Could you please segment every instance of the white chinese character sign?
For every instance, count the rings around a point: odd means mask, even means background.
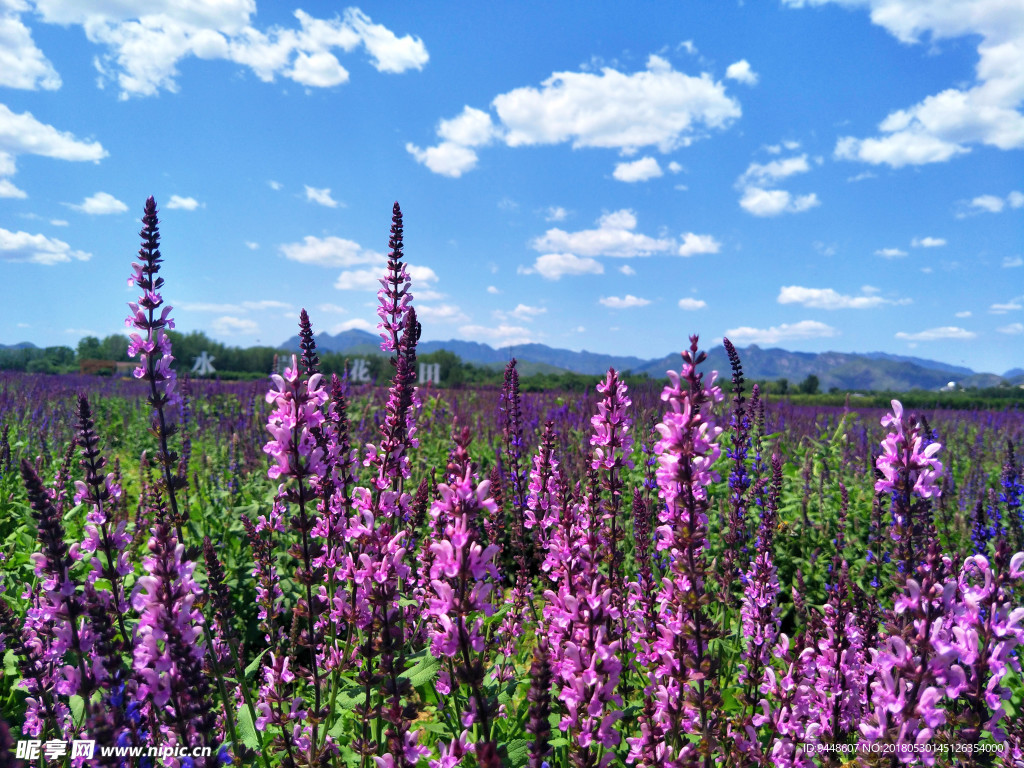
[[[196,359],[192,369],[193,372],[200,376],[209,376],[216,372],[212,364],[216,358],[203,351]]]
[[[369,373],[367,361],[363,359],[353,359],[349,375],[350,380],[356,383],[366,383],[369,379]]]
[[[418,384],[439,384],[441,376],[440,367],[440,363],[419,363]]]

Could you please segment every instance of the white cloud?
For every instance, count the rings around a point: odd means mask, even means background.
[[[645,181],[663,176],[662,169],[655,158],[647,156],[634,161],[618,163],[614,169],[613,176],[617,180],[630,183]]]
[[[470,171],[476,166],[478,159],[476,152],[472,149],[452,142],[443,142],[438,145],[422,149],[411,143],[407,143],[405,148],[420,163],[435,173],[453,178],[458,178],[464,173]]]
[[[834,154],[840,158],[899,167],[945,161],[971,151],[973,145],[984,145],[1006,150],[1024,147],[1024,116],[1020,111],[1024,88],[1024,70],[1021,66],[1024,32],[1019,4],[995,0],[965,0],[945,2],[920,2],[916,0],[832,0],[843,5],[868,7],[872,21],[886,30],[904,44],[914,44],[926,40],[934,47],[941,41],[966,37],[976,42],[979,56],[973,83],[948,88],[909,107],[892,112],[878,124],[879,136],[863,139],[847,136],[838,140]],[[785,0],[792,6],[819,5],[829,0]]]
[[[291,304],[277,300],[260,300],[258,301],[243,301],[242,306],[248,310],[262,311],[270,309],[280,309],[291,310]]]
[[[437,134],[442,140],[466,147],[475,147],[487,145],[497,137],[498,133],[489,113],[466,105],[461,114],[454,118],[447,120],[441,120],[437,129]]]
[[[1001,265],[1005,268],[1014,268],[1024,266],[1024,259],[1020,256],[1016,256],[1012,257],[1004,257]]]
[[[1024,323],[1017,322],[1005,326],[999,327],[995,330],[999,333],[1010,335],[1017,335],[1024,334]]]
[[[1008,312],[1024,309],[1020,299],[1011,299],[1010,301],[1003,303],[995,303],[990,306],[989,311],[992,314],[1004,314]]]
[[[287,259],[301,263],[329,267],[348,267],[366,264],[384,264],[386,257],[381,253],[365,249],[354,241],[332,236],[321,238],[306,235],[302,242],[282,244],[278,248]]]
[[[173,301],[169,303],[178,309],[189,312],[206,312],[226,314],[229,313],[241,313],[246,310],[239,304],[227,303],[205,302]]]
[[[269,180],[268,184],[273,190],[278,191],[284,187],[281,183],[274,180]]]
[[[646,306],[650,304],[650,300],[628,294],[623,297],[603,297],[599,299],[599,303],[607,307],[614,309],[622,309]]]
[[[738,102],[726,95],[724,85],[705,73],[696,78],[674,70],[668,60],[651,54],[645,70],[629,74],[605,66],[598,72],[555,72],[538,87],[526,86],[496,96],[491,103],[498,120],[493,122],[489,113],[466,107],[458,118],[441,121],[436,132],[441,141],[435,146],[422,149],[411,143],[405,147],[419,162],[438,174],[456,177],[472,169],[478,160],[474,148],[499,139],[510,147],[571,143],[574,148],[609,148],[631,153],[650,146],[664,153],[688,145],[712,129],[724,129],[742,114]]]
[[[258,250],[260,246],[258,242],[250,241],[245,241],[245,246],[250,250]]]
[[[270,83],[278,74],[308,87],[331,87],[346,82],[350,76],[334,54],[352,52],[362,45],[369,54],[371,63],[379,72],[396,73],[423,68],[429,57],[421,39],[407,35],[399,37],[382,25],[375,24],[361,11],[352,7],[331,19],[318,19],[299,9],[294,12],[299,28],[275,25],[262,32],[251,25],[257,7],[252,0],[220,0],[216,3],[184,2],[177,0],[156,0],[146,5],[146,13],[138,16],[131,2],[80,3],[76,0],[40,0],[36,8],[45,23],[82,26],[89,41],[106,49],[94,62],[103,80],[118,83],[122,98],[155,95],[159,90],[177,91],[178,62],[190,57],[227,60],[250,68],[259,79]]]
[[[972,316],[972,311],[961,311],[954,314],[959,319],[963,319],[968,318]]]
[[[746,326],[737,327],[726,331],[724,335],[732,341],[737,343],[774,344],[791,340],[818,338],[830,338],[839,335],[838,330],[824,323],[809,320],[805,320],[792,324],[783,324],[762,329]]]
[[[325,51],[310,53],[299,51],[291,67],[282,73],[297,83],[311,87],[331,87],[346,83],[349,79],[349,73],[332,53]]]
[[[500,294],[501,292],[498,288],[492,285],[487,287],[487,293],[490,294]]]
[[[224,315],[215,319],[211,323],[211,328],[215,334],[222,336],[243,335],[253,335],[259,332],[259,326],[254,320],[246,318],[240,318],[228,315]]]
[[[69,225],[69,223],[67,220],[57,219],[50,219],[49,222],[52,226],[56,226],[65,227]]]
[[[459,328],[460,335],[469,337],[473,340],[484,340],[497,347],[512,346],[529,343],[533,340],[530,330],[524,327],[508,325],[503,323],[495,327],[476,325],[465,325]]]
[[[172,195],[165,207],[169,209],[179,209],[191,211],[195,210],[201,205],[198,201],[191,197],[183,197],[176,195]]]
[[[322,313],[339,314],[347,314],[348,309],[339,305],[331,303],[322,303],[317,306],[317,310]]]
[[[883,248],[875,251],[875,255],[877,255],[888,259],[899,258],[907,256],[907,252],[896,248]]]
[[[956,340],[965,340],[977,337],[975,333],[955,326],[947,326],[945,327],[938,327],[915,333],[899,332],[895,334],[895,338],[903,340],[916,342],[921,341],[926,341],[945,340],[949,339]]]
[[[928,236],[923,238],[914,238],[911,243],[911,247],[920,247],[929,248],[946,246],[947,242],[945,239]]]
[[[568,211],[564,208],[560,206],[552,206],[547,209],[545,216],[545,220],[549,222],[557,222],[565,220],[568,215]]]
[[[625,275],[630,276],[635,275],[636,271],[628,264],[624,264],[619,267],[619,272]]]
[[[749,187],[745,191],[739,205],[752,214],[761,217],[770,217],[785,213],[799,213],[820,205],[820,201],[815,193],[794,197],[786,190],[767,190],[755,187]]]
[[[747,85],[755,85],[758,81],[759,75],[752,70],[749,63],[744,58],[732,64],[727,68],[725,76],[729,79],[732,79]]]
[[[785,190],[764,188],[781,180],[797,174],[808,172],[811,167],[805,154],[763,163],[753,162],[737,180],[736,186],[744,192],[740,200],[740,205],[751,214],[761,217],[770,217],[785,213],[800,213],[821,204],[815,192],[797,197]],[[799,143],[792,143],[794,149]],[[790,148],[790,142],[785,145]]]
[[[532,306],[520,303],[509,314],[517,319],[524,321],[529,321],[547,312],[547,308],[543,307]]]
[[[459,323],[467,322],[469,319],[458,306],[450,304],[441,304],[436,306],[422,305],[415,306],[418,320],[422,320],[438,322]]]
[[[331,188],[315,188],[308,185],[304,185],[306,197],[306,200],[330,208],[335,208],[339,206],[339,202],[335,200],[331,197]]]
[[[1002,211],[1005,206],[1005,202],[1002,198],[992,195],[982,195],[971,199],[969,206],[976,209],[993,213],[998,213]]]
[[[1017,209],[1024,207],[1024,193],[1015,190],[1010,192],[1007,197],[1007,201],[1012,208]]]
[[[66,204],[71,208],[80,212],[91,215],[105,215],[122,213],[128,210],[127,205],[108,193],[104,192],[99,192],[89,197],[85,198],[81,204]]]
[[[524,274],[536,273],[549,280],[557,280],[566,275],[603,274],[604,268],[602,264],[595,259],[588,257],[580,257],[570,253],[552,253],[539,256],[531,268],[520,267],[518,271]]]
[[[10,175],[14,173],[14,156],[22,154],[30,154],[71,161],[97,161],[107,156],[107,152],[99,142],[78,140],[73,134],[59,130],[50,125],[40,122],[29,112],[17,114],[13,112],[4,104],[0,104],[0,175]]]
[[[538,251],[551,251],[566,252],[588,257],[601,256],[628,258],[668,252],[674,249],[675,241],[667,238],[654,238],[635,232],[637,220],[633,210],[624,209],[603,215],[598,221],[598,228],[570,233],[558,228],[549,229],[543,236],[534,239],[530,246]]]
[[[870,171],[865,171],[860,173],[853,176],[847,178],[847,182],[856,182],[873,178],[877,178],[877,174]]]
[[[330,333],[337,334],[346,331],[355,329],[375,333],[377,332],[376,324],[368,321],[362,318],[355,318],[343,322],[332,327]]]
[[[705,308],[707,307],[707,303],[703,300],[688,298],[681,298],[678,303],[679,308],[688,311],[693,311]]]
[[[866,285],[862,290],[864,295],[858,296],[843,295],[830,288],[810,288],[799,286],[782,286],[777,299],[778,304],[798,304],[806,307],[829,310],[844,309],[867,309],[888,304],[906,304],[911,302],[907,299],[899,300],[887,300],[875,294],[878,290]]]
[[[68,262],[73,260],[88,261],[91,257],[90,253],[72,249],[66,242],[39,234],[34,235],[23,231],[13,232],[0,227],[0,260],[19,262],[29,262],[46,265]]]
[[[338,276],[334,287],[340,290],[377,291],[380,287],[380,280],[384,275],[384,271],[380,269],[365,269],[361,270],[345,270]],[[412,283],[411,293],[423,300],[437,298],[440,294],[433,293],[427,294],[425,290],[432,283],[437,281],[437,275],[431,268],[424,266],[407,264],[406,268]]]
[[[722,244],[710,235],[700,235],[690,232],[682,235],[683,241],[678,250],[678,255],[688,257],[699,254],[714,254],[719,252]]]
[[[680,173],[684,170],[683,166],[679,163],[675,161],[671,161],[667,166],[669,171],[674,174]]]
[[[23,199],[27,198],[27,194],[7,179],[0,178],[0,198],[12,198]]]
[[[41,89],[52,90],[60,89],[62,83],[59,75],[52,64],[35,44],[30,31],[14,12],[29,9],[17,2],[6,4],[8,11],[4,12],[4,4],[0,4],[0,86],[29,90]]]
[[[738,186],[765,186],[774,183],[779,180],[796,174],[808,172],[810,168],[806,154],[802,155],[773,161],[764,164],[752,162],[738,181]]]

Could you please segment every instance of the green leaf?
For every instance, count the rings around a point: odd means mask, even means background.
[[[248,706],[243,705],[238,711],[236,716],[237,724],[237,733],[240,740],[247,748],[255,750],[260,748],[260,744]]]
[[[19,678],[19,671],[16,658],[14,651],[9,649],[5,654],[3,659],[4,671],[4,676],[8,678]]]
[[[509,741],[507,745],[508,761],[510,766],[514,768],[520,768],[526,764],[528,757],[528,740],[519,738]]]
[[[78,727],[84,722],[85,706],[85,700],[79,695],[76,694],[69,697],[69,706],[73,717],[73,721]]]
[[[258,654],[249,664],[245,669],[244,672],[245,677],[248,678],[255,673],[255,672],[260,666],[261,659],[270,649],[269,647]]]
[[[432,682],[441,666],[441,662],[430,654],[428,650],[424,650],[422,655],[413,667],[403,672],[399,677],[409,679],[414,688],[418,688]]]

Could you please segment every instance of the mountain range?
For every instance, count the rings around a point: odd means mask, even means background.
[[[1002,375],[976,372],[968,368],[921,358],[884,353],[794,352],[776,348],[763,349],[755,344],[738,350],[746,379],[775,380],[785,378],[794,386],[810,375],[818,377],[821,390],[837,387],[844,390],[906,391],[912,389],[937,390],[952,382],[965,387],[994,387],[1005,383],[1024,385],[1024,369],[1014,368]],[[490,367],[503,367],[511,357],[529,365],[530,371],[569,371],[581,374],[602,375],[611,366],[622,372],[646,373],[653,378],[663,378],[668,369],[679,370],[681,360],[678,352],[654,359],[561,349],[535,343],[497,349],[476,341],[421,341],[416,350],[422,354],[444,349],[452,352],[465,362]],[[356,355],[381,354],[378,335],[353,329],[333,335],[321,333],[316,336],[318,350]],[[723,377],[729,374],[730,368],[724,347],[718,345],[708,351],[707,369],[720,371]],[[284,349],[298,352],[300,338],[296,335],[280,346]]]

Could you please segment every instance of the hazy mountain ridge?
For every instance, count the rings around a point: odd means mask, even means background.
[[[794,387],[810,375],[818,376],[821,391],[834,387],[846,390],[879,390],[940,389],[952,381],[962,386],[996,387],[1005,380],[1013,384],[1024,378],[1024,369],[1013,369],[1004,377],[989,373],[977,373],[968,368],[926,359],[880,352],[860,353],[825,352],[821,353],[797,352],[751,345],[738,350],[746,379],[774,380],[786,378]],[[581,374],[601,375],[610,367],[660,378],[670,369],[679,370],[682,358],[678,352],[653,360],[555,348],[535,343],[497,349],[483,343],[459,340],[421,342],[417,349],[423,354],[443,349],[452,352],[465,362],[491,367],[505,363],[513,356],[522,361]],[[360,330],[349,330],[333,336],[324,332],[316,336],[319,350],[360,355],[379,353],[379,336]],[[729,377],[731,369],[724,348],[719,345],[710,350],[706,370],[718,370],[721,378]],[[294,336],[281,347],[298,351],[299,336]]]

